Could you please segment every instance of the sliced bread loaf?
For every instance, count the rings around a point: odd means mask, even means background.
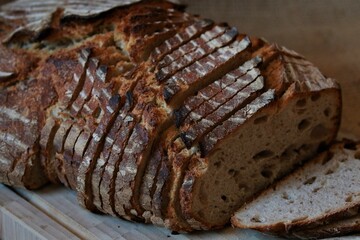
[[[108,8],[92,14],[81,12],[73,18],[68,17],[68,10],[48,12],[41,16],[54,16],[42,25],[24,32],[9,33],[7,46],[39,58],[33,74],[36,98],[52,99],[38,108],[31,104],[34,115],[40,114],[37,129],[32,130],[32,141],[27,148],[15,149],[16,157],[5,161],[7,168],[0,180],[14,184],[22,181],[23,171],[35,161],[42,162],[55,183],[58,179],[78,191],[80,203],[91,210],[97,210],[131,220],[145,221],[167,226],[173,230],[188,231],[221,227],[228,222],[232,213],[251,197],[310,157],[334,138],[338,128],[341,102],[339,87],[334,81],[323,76],[316,67],[297,54],[257,38],[251,38],[224,24],[217,24],[183,12],[180,6],[163,1],[145,1],[117,8],[112,0]],[[28,18],[13,22],[14,26],[29,28]],[[5,107],[18,110],[15,99]],[[19,6],[14,3],[7,7],[16,10]],[[7,169],[19,169],[9,175]],[[5,150],[4,155],[8,158],[10,151]],[[1,124],[1,132],[7,126]],[[123,96],[132,96],[125,101]],[[41,153],[42,161],[36,158]],[[33,6],[40,6],[36,0]],[[22,102],[21,107],[29,103]]]
[[[262,193],[253,200],[245,205],[236,212],[232,219],[233,225],[242,228],[250,228],[265,231],[285,233],[285,232],[302,231],[297,228],[308,228],[337,218],[352,209],[357,209],[360,204],[360,180],[359,176],[360,162],[360,146],[359,144],[354,148],[342,143],[336,143],[329,150],[324,152],[309,162]],[[319,228],[331,228],[335,225],[330,225]]]

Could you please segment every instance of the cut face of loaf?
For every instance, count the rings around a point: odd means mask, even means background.
[[[256,193],[263,189],[275,180],[287,173],[297,165],[315,154],[320,145],[328,144],[336,130],[336,120],[331,119],[338,114],[338,101],[334,97],[335,91],[323,91],[320,97],[313,101],[305,95],[301,95],[281,98],[277,103],[271,102],[271,96],[256,103],[250,103],[227,120],[220,124],[203,138],[200,146],[207,155],[206,157],[192,159],[180,190],[182,212],[192,223],[193,219],[202,223],[209,228],[225,224],[233,212]],[[329,105],[333,116],[326,116],[325,111],[329,109]]]
[[[359,180],[360,158],[360,145],[352,144],[338,143],[331,146],[330,150],[322,153],[299,169],[283,179],[261,194],[253,200],[237,211],[232,219],[232,223],[236,226],[242,228],[250,228],[265,231],[283,233],[292,231],[301,233],[302,229],[306,232],[311,226],[333,221],[336,226],[339,216],[346,214],[352,209],[356,210],[355,215],[360,204],[360,184]],[[329,226],[321,226],[320,229],[335,226],[330,223]]]

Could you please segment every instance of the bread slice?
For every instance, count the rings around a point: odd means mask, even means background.
[[[350,210],[359,207],[360,201],[360,191],[358,173],[360,166],[360,144],[348,149],[346,144],[342,143],[336,143],[327,151],[320,154],[315,158],[296,171],[280,181],[247,204],[236,213],[232,219],[232,222],[236,227],[257,229],[262,231],[279,232],[287,232],[298,231],[298,227],[305,227],[318,224]]]
[[[89,61],[88,67],[86,70],[85,76],[84,85],[76,99],[71,105],[70,108],[70,112],[72,116],[76,116],[80,113],[82,109],[84,104],[91,98],[92,94],[91,94],[95,80],[96,75],[96,71],[99,63],[99,60],[95,58],[90,58]]]
[[[60,95],[60,99],[59,100],[61,104],[67,108],[70,107],[77,97],[82,89],[86,78],[86,70],[90,54],[91,54],[91,50],[88,48],[83,48],[80,52],[79,57],[77,63],[78,64],[74,66],[73,71],[73,77],[72,81],[67,83],[68,86],[63,89],[66,89],[66,92],[64,92],[64,95]],[[66,61],[65,64],[67,64]]]
[[[185,45],[190,41],[209,29],[213,25],[213,21],[205,19],[198,19],[191,25],[185,28],[184,30],[177,33],[172,37],[166,40],[154,49],[150,57],[152,60],[152,62],[160,62],[164,61],[164,64],[168,64],[174,60],[174,58],[169,56]],[[183,55],[182,53],[178,55]],[[158,64],[161,66],[163,64]]]
[[[246,52],[243,51],[250,45],[250,41],[246,36],[240,41],[236,41],[228,46],[219,49],[213,53],[201,59],[179,72],[175,74],[165,82],[163,93],[164,99],[168,104],[170,106],[175,108],[179,107],[178,103],[185,100],[178,96],[183,96],[185,91],[194,93],[203,87],[200,86],[208,85],[228,72],[239,63],[246,61]]]
[[[145,3],[141,6],[133,6],[133,7],[122,21],[123,24],[118,25],[115,30],[115,41],[118,42],[122,49],[126,50],[132,61],[139,63],[148,59],[154,48],[158,46],[166,40],[174,36],[179,28],[190,26],[194,23],[193,17],[188,14],[184,14],[176,10],[176,5],[164,1],[159,3],[154,4],[154,2]],[[151,15],[158,14],[158,22],[165,23],[158,25],[156,22],[151,20]],[[171,24],[175,16],[178,19],[176,24]],[[142,17],[141,15],[150,16],[150,20],[146,17]],[[146,32],[148,28],[153,31]]]
[[[100,123],[93,134],[88,147],[85,153],[82,161],[78,171],[77,182],[77,191],[79,203],[84,207],[90,210],[94,211],[96,208],[93,202],[93,198],[91,184],[91,177],[99,155],[103,148],[104,140],[111,128],[122,104],[121,97],[118,95],[114,95],[110,100],[106,108],[103,116]]]
[[[133,130],[135,123],[135,119],[131,113],[129,113],[124,117],[123,122],[118,135],[113,146],[106,166],[105,167],[101,183],[100,184],[100,192],[103,205],[103,210],[107,213],[116,216],[121,216],[125,218],[130,218],[125,215],[120,215],[117,210],[115,204],[115,191],[116,177],[119,170],[119,166],[122,160],[122,156],[125,148],[128,142],[128,140]]]
[[[244,107],[246,103],[250,101],[260,94],[264,88],[264,80],[260,75],[260,70],[254,69],[238,79],[242,83],[234,86],[231,85],[227,87],[220,93],[218,98],[216,97],[210,100],[212,102],[207,102],[188,115],[191,120],[185,119],[185,124],[187,121],[191,123],[181,127],[182,135],[181,135],[184,142],[190,148],[196,140],[201,138],[205,133],[211,131],[216,125],[229,117],[237,109]]]
[[[256,57],[244,63],[244,64],[232,71],[226,74],[220,79],[215,81],[204,88],[199,90],[197,94],[186,99],[183,104],[179,109],[174,110],[174,114],[176,121],[176,126],[179,127],[186,124],[190,124],[192,118],[188,117],[190,113],[194,116],[194,112],[199,112],[199,107],[206,103],[213,102],[216,96],[222,98],[221,93],[224,89],[232,85],[236,82],[242,85],[238,87],[244,87],[249,82],[244,79],[244,81],[239,81],[238,78],[243,77],[246,73],[250,71],[255,67],[261,62],[261,58]],[[206,114],[201,114],[202,116],[206,116]],[[214,103],[218,106],[221,104]],[[199,113],[195,114],[199,116]]]
[[[114,153],[120,154],[122,148],[118,146],[118,137],[123,135],[122,134],[121,130],[125,131],[124,130],[125,121],[128,113],[133,106],[133,101],[132,94],[127,93],[126,97],[126,101],[123,107],[115,120],[113,125],[105,139],[104,148],[101,152],[92,176],[92,184],[94,200],[93,201],[94,204],[99,210],[104,211],[104,205],[102,196],[102,188],[103,184],[110,185],[110,183],[106,181],[104,175],[106,170],[109,166],[113,167],[115,159],[119,159],[119,155],[114,155]]]
[[[186,55],[188,56],[184,59],[191,63],[192,55],[196,51],[198,51],[198,47],[203,46],[209,44],[209,42],[214,40],[214,38],[218,38],[219,36],[224,34],[225,31],[230,28],[226,27],[227,26],[214,25],[214,27],[203,33],[196,38],[194,38],[185,44],[181,45],[177,48],[174,48],[174,51],[170,52],[169,54],[165,55],[163,59],[157,63],[156,68],[158,70],[159,78],[163,79],[169,74],[164,72],[169,72],[169,70],[165,71],[162,68],[176,68],[180,69],[182,67],[176,65],[177,62]],[[185,61],[181,64],[184,66]],[[216,47],[214,44],[212,47]],[[178,36],[175,37],[178,38]]]
[[[162,154],[161,150],[163,150],[159,147],[156,147],[153,151],[150,158],[145,171],[144,174],[140,189],[139,203],[143,211],[142,216],[143,217],[145,222],[147,223],[151,223],[152,211],[152,198],[156,189],[156,185],[161,162],[162,158]]]
[[[54,153],[53,158],[50,158],[49,162],[55,162],[54,166],[56,171],[56,175],[57,175],[61,183],[68,187],[70,186],[67,179],[65,175],[65,160],[63,159],[63,155],[64,147],[65,143],[71,128],[74,123],[72,120],[66,120],[62,122],[61,123],[54,137],[54,142],[53,140],[54,148]]]
[[[59,126],[55,119],[50,117],[46,121],[45,126],[42,128],[40,137],[41,159],[42,166],[44,166],[45,173],[50,181],[53,183],[59,183],[59,179],[56,173],[55,166],[51,166],[56,163],[54,161],[50,161],[50,159],[52,159],[51,155],[55,154],[53,148],[53,143],[56,132],[57,133]]]
[[[63,159],[63,168],[65,175],[66,178],[70,188],[74,190],[76,189],[76,181],[74,181],[76,178],[71,177],[75,174],[74,169],[72,165],[74,154],[75,145],[78,139],[84,130],[83,127],[82,127],[77,124],[73,124],[69,132],[64,144]]]
[[[80,166],[85,153],[90,143],[90,141],[92,137],[93,131],[88,129],[84,126],[83,130],[77,139],[74,145],[74,153],[72,159],[71,165],[72,171],[74,174],[72,175],[68,174],[69,183],[70,182],[75,182],[77,185],[77,182],[78,170]]]
[[[217,25],[214,28],[203,34],[198,38],[182,46],[177,50],[166,56],[170,58],[174,58],[174,61],[167,65],[161,61],[157,66],[158,71],[156,72],[156,76],[157,80],[161,82],[164,81],[173,75],[187,66],[208,55],[219,48],[228,45],[238,34],[236,28],[225,30],[226,28],[222,27],[224,30],[220,30],[221,32],[218,37],[213,38],[209,41],[203,40],[204,36],[209,35],[217,35],[219,30]],[[178,50],[180,52],[184,48],[186,49],[184,54],[177,57],[176,55]],[[193,46],[188,50],[189,47],[185,45]]]
[[[300,229],[291,233],[291,236],[294,237],[301,239],[315,239],[326,238],[330,237],[343,236],[349,234],[356,233],[360,232],[360,216],[356,214],[356,216],[351,217],[334,221],[330,223],[312,228],[308,229]]]
[[[52,100],[53,94],[53,88],[45,81],[43,87],[48,87],[48,92],[39,98],[39,93],[41,89],[38,84],[43,80],[30,78],[16,83],[12,86],[2,89],[0,96],[0,159],[1,157],[0,169],[1,175],[0,180],[4,183],[14,186],[32,189],[38,188],[48,182],[40,158],[40,146],[39,142],[40,134],[40,130],[45,123],[45,115],[42,109],[47,107]]]

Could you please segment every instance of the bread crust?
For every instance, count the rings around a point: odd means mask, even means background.
[[[107,134],[112,126],[122,104],[120,95],[115,95],[110,99],[100,123],[93,134],[88,147],[85,152],[84,156],[78,171],[77,182],[77,191],[79,203],[84,207],[90,210],[94,211],[96,208],[93,202],[92,190],[91,185],[91,178],[98,156],[102,150],[103,146],[103,142]]]

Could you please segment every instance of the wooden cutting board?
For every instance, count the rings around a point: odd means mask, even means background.
[[[230,226],[220,231],[215,231],[187,234],[173,234],[167,229],[147,224],[134,223],[113,217],[89,212],[78,205],[75,192],[63,187],[51,185],[37,191],[31,191],[10,188],[4,185],[0,184],[0,239],[8,240],[19,239],[95,239],[103,240],[112,239],[154,240],[171,239],[187,240],[190,239],[204,240],[211,239],[226,239],[263,240],[267,239],[274,240],[279,239],[255,231],[234,229]]]
[[[245,32],[255,36],[262,36],[271,42],[277,42],[301,53],[318,66],[328,76],[336,79],[342,84],[344,102],[342,124],[340,135],[360,140],[360,60],[360,46],[358,42],[360,34],[360,0],[316,0],[291,1],[275,0],[255,0],[251,1],[241,0],[182,0],[189,5],[189,11],[219,21],[226,21],[232,25],[237,26],[240,32]],[[228,227],[221,231],[216,231],[182,235],[174,235],[167,229],[143,224],[133,223],[107,216],[90,213],[78,206],[74,192],[61,187],[49,186],[39,191],[31,192],[24,190],[8,188],[0,184],[0,239],[137,239],[242,239],[246,240],[267,239],[278,239],[254,231],[233,229]],[[351,236],[347,239],[360,239],[360,237]],[[1,5],[5,0],[0,0]]]

